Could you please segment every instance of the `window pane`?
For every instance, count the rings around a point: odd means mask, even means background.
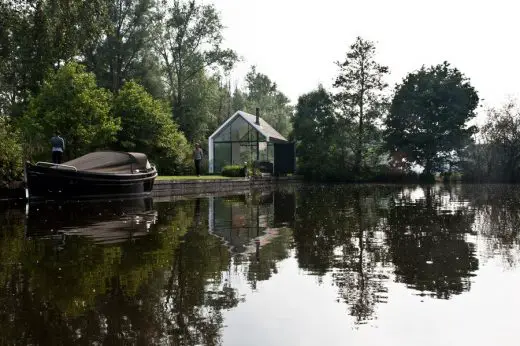
[[[254,143],[241,143],[240,146],[240,159],[243,165],[246,161],[248,163],[252,162],[257,159],[256,158],[256,142]]]
[[[260,161],[268,161],[267,154],[267,143],[265,142],[260,142],[259,145],[259,151]]]
[[[273,162],[274,162],[274,147],[273,143],[268,143],[267,151],[268,161]]]
[[[249,125],[242,117],[238,117],[232,122],[231,127],[231,140],[234,141],[238,141],[248,133]]]
[[[232,163],[231,156],[231,143],[214,143],[214,173],[220,173],[225,165],[228,165]]]
[[[214,138],[214,142],[230,141],[230,126],[228,125],[216,136]]]

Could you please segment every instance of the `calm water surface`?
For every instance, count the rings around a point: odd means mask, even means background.
[[[146,199],[102,202],[22,205],[0,208],[0,344],[83,345],[461,345],[519,345],[517,315],[520,310],[520,187],[509,185],[402,186],[390,185],[304,185],[287,187],[272,191],[252,191],[242,194],[172,201]]]

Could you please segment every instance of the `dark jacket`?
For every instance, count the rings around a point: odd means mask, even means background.
[[[51,139],[51,143],[53,151],[57,150],[58,151],[63,151],[65,148],[65,143],[64,139],[59,136],[53,136]]]

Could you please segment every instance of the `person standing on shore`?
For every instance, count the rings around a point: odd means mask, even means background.
[[[197,176],[200,176],[200,166],[203,156],[203,151],[201,148],[199,143],[196,143],[195,148],[193,152],[193,157],[195,165],[196,173]]]
[[[58,131],[56,131],[54,136],[51,138],[52,152],[52,162],[55,164],[61,164],[64,150],[65,148],[65,142]]]

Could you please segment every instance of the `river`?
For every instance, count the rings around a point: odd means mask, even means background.
[[[268,190],[253,190],[247,193],[182,199],[145,199],[12,205],[0,208],[0,344],[43,345],[370,345],[518,345],[516,314],[520,311],[520,185],[361,185],[299,184]]]

